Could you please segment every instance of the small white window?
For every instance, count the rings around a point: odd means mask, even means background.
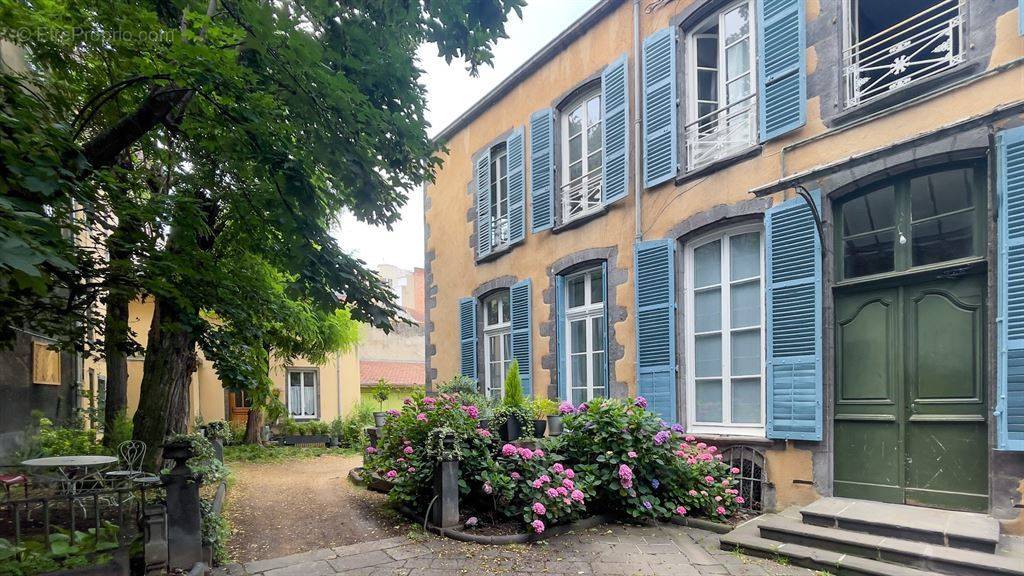
[[[567,340],[565,348],[565,364],[571,401],[576,404],[606,396],[607,369],[604,291],[604,280],[601,267],[566,277],[564,282],[565,290],[564,300],[566,304],[564,332]]]
[[[600,89],[595,88],[563,107],[561,114],[561,130],[562,156],[561,178],[562,221],[567,222],[596,211],[601,207],[601,194],[603,155],[602,142],[602,111]]]
[[[490,201],[491,243],[492,249],[507,245],[509,241],[508,196],[508,184],[507,180],[508,166],[507,150],[504,144],[492,148],[490,164]]]
[[[694,170],[743,150],[756,143],[756,87],[754,22],[751,16],[754,12],[752,0],[732,4],[695,27],[687,36],[688,48],[685,52],[687,73],[687,124],[683,130],[687,156],[687,170]]]
[[[296,420],[303,419],[316,419],[318,415],[318,385],[317,370],[291,370],[287,371],[288,381],[288,407],[290,416]]]
[[[504,389],[504,379],[512,360],[511,345],[511,332],[509,298],[509,291],[502,291],[485,299],[483,303],[484,315],[484,356],[486,360],[485,373],[485,394],[492,399],[499,400],[503,397]]]
[[[685,255],[685,325],[687,404],[689,429],[696,432],[763,436],[764,432],[764,373],[763,248],[761,226],[744,226],[707,236],[687,244]]]

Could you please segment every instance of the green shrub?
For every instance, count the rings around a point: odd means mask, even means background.
[[[479,395],[479,384],[473,379],[463,375],[457,375],[439,384],[436,389],[438,394],[460,395],[459,396],[465,405],[467,396]]]
[[[366,443],[364,429],[373,423],[373,407],[364,403],[357,403],[346,418],[336,418],[331,424],[331,430],[342,448],[353,449],[361,449]]]
[[[371,395],[379,404],[380,411],[383,411],[383,406],[385,402],[387,402],[391,395],[393,388],[391,384],[385,379],[381,378],[371,390]]]
[[[107,445],[116,448],[119,444],[132,439],[133,433],[133,423],[132,419],[128,417],[126,413],[122,412],[115,419],[112,426],[109,430],[104,430],[104,435],[108,441]]]
[[[227,549],[227,543],[231,534],[231,523],[223,514],[214,514],[212,500],[204,499],[200,501],[201,517],[201,535],[202,543],[212,548],[214,564],[223,566],[230,563],[231,559]]]
[[[41,416],[25,431],[25,443],[18,456],[38,457],[109,454],[110,450],[98,442],[96,431],[91,429],[83,429],[76,427],[63,427],[57,426],[49,419]]]
[[[521,379],[517,360],[513,360],[510,366],[504,382],[504,396],[501,403],[506,406],[524,407],[526,403],[526,400],[523,394]]]
[[[228,444],[241,444],[245,443],[246,437],[246,424],[241,422],[229,421],[228,424],[230,432],[230,439]]]

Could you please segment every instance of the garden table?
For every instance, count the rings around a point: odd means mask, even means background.
[[[83,481],[94,480],[102,484],[102,478],[99,474],[102,468],[118,461],[116,457],[97,455],[81,455],[77,456],[66,456],[35,458],[21,462],[23,466],[40,469],[55,469],[59,475],[57,481],[63,485],[63,492],[72,498],[76,497]]]

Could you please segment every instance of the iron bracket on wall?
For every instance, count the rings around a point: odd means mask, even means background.
[[[826,244],[822,220],[817,206],[808,190],[802,185],[796,184],[793,187],[798,195],[803,199],[810,209],[814,220],[819,239],[821,255],[823,261],[826,255]]]

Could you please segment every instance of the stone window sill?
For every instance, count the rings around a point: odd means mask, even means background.
[[[492,249],[490,253],[485,256],[476,258],[476,264],[486,263],[497,259],[507,253],[512,251],[512,249],[525,241],[525,237],[524,240],[521,240],[515,243],[504,245],[496,249]]]
[[[724,434],[707,434],[691,432],[686,432],[685,434],[693,435],[699,440],[721,447],[723,446],[742,445],[765,446],[773,446],[774,440],[759,436],[726,435]]]
[[[603,206],[601,208],[591,213],[574,219],[568,222],[561,222],[552,227],[551,232],[555,234],[576,228],[604,215],[607,211],[607,207]]]

